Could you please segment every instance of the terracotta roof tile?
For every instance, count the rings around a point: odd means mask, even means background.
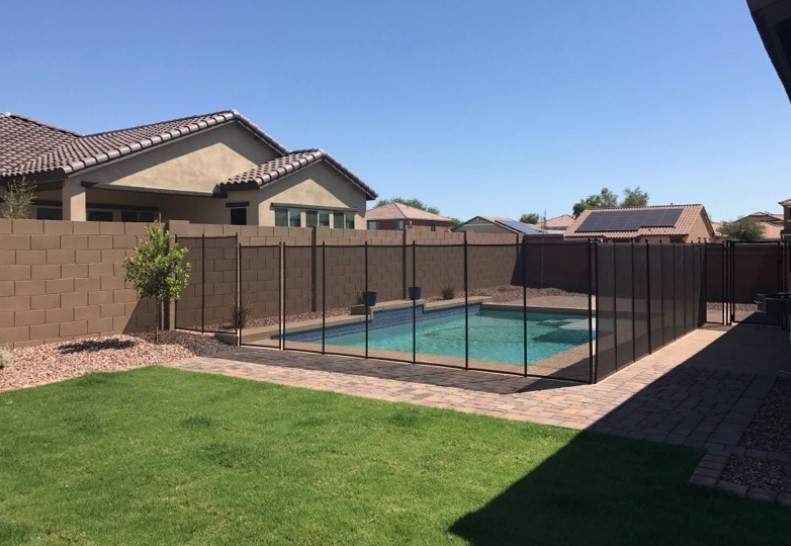
[[[684,236],[689,234],[695,223],[702,214],[710,228],[710,222],[702,204],[692,204],[690,205],[669,205],[642,207],[609,209],[588,209],[582,212],[572,225],[565,231],[565,236],[569,238],[597,238],[601,237],[611,239],[632,239],[645,236]],[[683,209],[675,225],[671,227],[642,227],[634,231],[602,232],[577,232],[577,230],[591,214],[601,211],[620,212],[646,209],[658,210],[663,209]]]
[[[380,221],[385,220],[422,220],[451,223],[453,219],[435,214],[400,203],[390,203],[366,211],[366,220],[376,220]]]
[[[270,184],[283,177],[320,161],[325,161],[365,192],[370,199],[374,199],[378,196],[376,192],[331,156],[321,149],[311,149],[292,152],[264,163],[250,170],[235,176],[222,183],[221,187],[226,190],[231,189],[236,185],[249,184],[256,184],[259,188]]]
[[[29,149],[23,146],[5,147],[0,154],[0,176],[13,176],[55,171],[61,171],[66,175],[200,131],[235,120],[241,123],[262,140],[279,153],[288,153],[284,147],[234,109],[205,115],[187,117],[124,129],[83,136],[38,124],[39,128],[32,126],[30,120],[20,128],[18,122],[14,125],[9,124],[8,117],[26,119],[5,114],[0,119],[0,131],[5,128],[7,132],[0,132],[0,139],[4,142],[8,140],[26,142]]]

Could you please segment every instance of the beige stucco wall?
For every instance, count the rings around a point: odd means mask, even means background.
[[[706,223],[702,215],[700,215],[693,226],[687,239],[686,242],[708,242],[712,238],[712,234],[708,230]]]
[[[192,135],[101,167],[81,172],[76,176],[77,180],[124,186],[208,193],[213,191],[217,183],[248,170],[278,156],[273,150],[238,123],[231,123]]]
[[[355,229],[366,230],[365,214],[366,206],[366,198],[364,193],[325,161],[321,161],[306,168],[291,174],[260,190],[259,203],[259,224],[271,226],[275,224],[275,216],[272,204],[310,205],[314,207],[347,208],[355,210]],[[236,201],[237,192],[229,192],[229,200]],[[305,220],[303,215],[303,226]]]

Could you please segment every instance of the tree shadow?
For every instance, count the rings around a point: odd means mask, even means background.
[[[71,354],[89,352],[96,352],[106,350],[121,350],[131,348],[138,343],[130,340],[108,339],[103,339],[99,340],[87,340],[59,345],[58,349],[61,354]]]

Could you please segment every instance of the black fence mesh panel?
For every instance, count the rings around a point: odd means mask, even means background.
[[[662,270],[663,332],[662,345],[669,343],[676,338],[676,297],[675,256],[673,245],[660,245]]]
[[[672,244],[673,264],[673,275],[675,283],[674,300],[674,330],[673,339],[680,337],[686,332],[685,305],[686,284],[685,267],[685,253],[683,244]]]
[[[596,252],[597,275],[596,308],[596,380],[600,381],[617,371],[616,348],[616,311],[615,246],[610,244],[598,244]]]
[[[406,269],[405,252],[406,248],[402,245],[394,246],[375,246],[369,245],[367,249],[367,258],[368,290],[377,294],[377,303],[373,308],[368,330],[368,357],[411,362],[413,354],[412,304],[404,298],[408,288],[405,277]]]
[[[181,297],[176,303],[175,325],[177,329],[194,330],[201,330],[203,326],[202,319],[203,284],[203,246],[201,237],[176,237],[176,242],[188,251],[184,259],[191,267],[188,284],[182,292]]]
[[[280,344],[281,324],[280,259],[280,246],[248,246],[240,248],[240,312],[241,344],[278,348]]]
[[[203,286],[205,290],[204,305],[204,330],[211,332],[235,332],[234,319],[237,300],[237,242],[236,237],[205,237]]]
[[[468,345],[469,349],[469,368],[524,374],[526,340],[525,336],[527,316],[523,303],[524,287],[514,284],[514,273],[521,258],[520,245],[468,245],[467,250],[467,283],[469,291],[467,314],[469,325]],[[481,297],[492,298],[496,304],[483,303]],[[463,321],[464,317],[459,315],[458,320]]]
[[[650,281],[649,291],[650,309],[650,351],[653,352],[663,345],[665,341],[664,334],[664,322],[665,304],[663,294],[663,251],[664,249],[662,245],[649,245],[647,248],[648,272],[647,277]]]
[[[615,279],[616,291],[615,306],[616,312],[617,370],[634,360],[633,329],[633,305],[632,250],[631,245],[624,243],[614,243],[615,261]]]
[[[644,244],[633,245],[633,270],[634,276],[633,280],[634,308],[633,322],[634,326],[634,349],[637,360],[650,352],[649,341],[649,323],[650,319],[649,310],[649,280],[648,257],[648,247]]]
[[[706,321],[724,324],[726,321],[725,311],[726,289],[726,253],[724,244],[707,243],[705,246],[705,293],[702,299],[706,306]]]
[[[423,306],[419,311],[415,328],[415,362],[458,367],[466,367],[466,330],[464,296],[463,291],[465,274],[464,245],[418,245],[415,250],[416,285],[421,287],[424,299],[439,299],[444,309],[435,306],[428,310]]]
[[[588,280],[579,274],[580,264],[567,260],[570,252],[579,252],[579,249],[587,246],[587,241],[578,241],[558,242],[540,237],[526,237],[524,245],[528,266],[526,273],[527,286],[531,288],[556,288],[567,292],[580,293],[588,293]]]
[[[318,249],[312,246],[298,246],[285,246],[283,253],[283,269],[284,283],[282,296],[284,321],[283,328],[284,332],[283,345],[284,349],[295,349],[313,351],[321,351],[321,325],[322,311],[317,289],[319,270],[317,266],[317,257]],[[296,333],[306,329],[318,329],[319,333],[318,340],[313,338],[306,340],[297,337]]]

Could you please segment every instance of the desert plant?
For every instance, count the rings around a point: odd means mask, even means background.
[[[10,181],[1,195],[2,201],[0,205],[0,216],[5,218],[18,219],[24,219],[32,217],[32,208],[35,197],[35,184],[23,177],[23,178]]]
[[[180,300],[181,293],[189,281],[190,264],[182,262],[188,250],[175,243],[171,246],[169,232],[163,229],[159,222],[156,222],[146,230],[147,238],[134,248],[135,255],[126,259],[123,264],[125,271],[126,280],[132,283],[141,298],[153,298],[156,302],[156,313],[155,342],[159,342],[159,331],[161,324],[162,308],[165,302]]]
[[[4,346],[0,346],[0,370],[10,366],[13,361],[13,354],[12,350],[8,347]]]
[[[456,295],[456,291],[455,286],[451,285],[447,285],[442,287],[441,292],[442,299],[447,300],[453,299]]]
[[[249,315],[249,311],[246,306],[240,305],[238,309],[234,309],[232,313],[232,318],[231,320],[233,328],[242,329],[246,327],[247,321]]]

